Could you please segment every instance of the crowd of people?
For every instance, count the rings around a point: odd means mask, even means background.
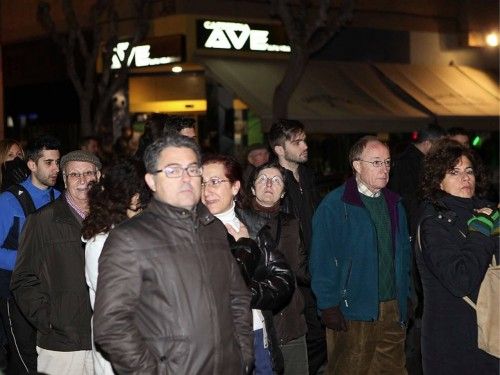
[[[0,245],[0,371],[9,374],[128,374],[254,374],[258,375],[373,374],[499,374],[499,359],[478,348],[476,313],[461,297],[475,299],[492,255],[499,256],[499,228],[498,197],[493,202],[485,200],[488,182],[480,159],[469,147],[465,132],[458,128],[446,133],[436,125],[420,130],[418,139],[401,154],[391,158],[389,146],[373,135],[361,136],[348,151],[352,176],[325,196],[320,195],[313,170],[308,167],[307,131],[297,120],[276,120],[267,136],[268,143],[252,145],[247,152],[247,164],[242,166],[233,155],[200,153],[194,120],[176,116],[152,115],[132,156],[121,139],[114,144],[115,157],[103,159],[97,138],[87,137],[80,142],[80,149],[63,154],[60,142],[49,134],[38,137],[23,150],[19,141],[0,140]]]

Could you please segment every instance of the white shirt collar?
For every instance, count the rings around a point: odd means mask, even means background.
[[[356,178],[357,186],[359,193],[369,197],[376,198],[380,196],[381,192],[380,190],[374,193],[357,177]]]

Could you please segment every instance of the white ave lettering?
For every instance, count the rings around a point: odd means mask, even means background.
[[[253,51],[289,52],[291,51],[290,46],[286,45],[280,45],[268,44],[269,35],[269,31],[265,30],[252,30],[248,24],[240,23],[213,21],[205,21],[202,26],[207,30],[212,30],[203,46],[206,48],[230,49],[241,50],[249,39],[249,49]]]
[[[141,67],[168,64],[173,62],[177,62],[181,60],[181,58],[176,56],[172,57],[165,57],[151,58],[150,53],[151,45],[141,45],[133,48],[130,53],[127,63],[127,66],[131,66],[133,61],[136,67]],[[111,69],[117,69],[121,68],[123,62],[125,57],[125,52],[129,47],[129,42],[122,42],[117,44],[115,48],[113,49],[114,53],[112,57],[112,62]]]

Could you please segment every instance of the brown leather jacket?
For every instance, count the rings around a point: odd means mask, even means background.
[[[252,317],[250,311],[250,293],[231,254],[223,224],[214,218],[201,202],[193,212],[178,208],[153,200],[145,211],[111,231],[103,249],[99,262],[99,275],[94,317],[94,339],[108,355],[114,367],[119,373],[162,374],[243,374],[253,363]]]

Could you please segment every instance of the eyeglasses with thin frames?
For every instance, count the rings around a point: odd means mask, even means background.
[[[270,181],[272,185],[282,186],[283,184],[283,179],[278,176],[268,177],[267,175],[263,174],[264,175],[260,175],[255,181],[256,184],[261,185],[266,185],[268,181]]]
[[[373,167],[378,168],[385,166],[386,168],[390,168],[391,166],[391,159],[387,159],[383,161],[380,160],[370,161],[359,159],[355,159],[358,161],[364,162],[372,164]]]
[[[93,178],[96,177],[97,173],[97,171],[87,171],[83,172],[75,172],[65,173],[66,176],[71,179],[75,180],[79,180],[83,177],[85,177],[85,179]]]
[[[229,180],[227,179],[221,179],[217,177],[214,177],[202,182],[202,187],[208,187],[206,186],[213,188],[218,188],[221,184],[225,182],[229,182]]]
[[[184,171],[191,177],[200,177],[202,174],[202,168],[196,164],[192,164],[186,167],[183,167],[179,165],[172,164],[166,166],[162,169],[157,170],[152,173],[156,174],[162,172],[169,178],[179,178],[183,176]]]

